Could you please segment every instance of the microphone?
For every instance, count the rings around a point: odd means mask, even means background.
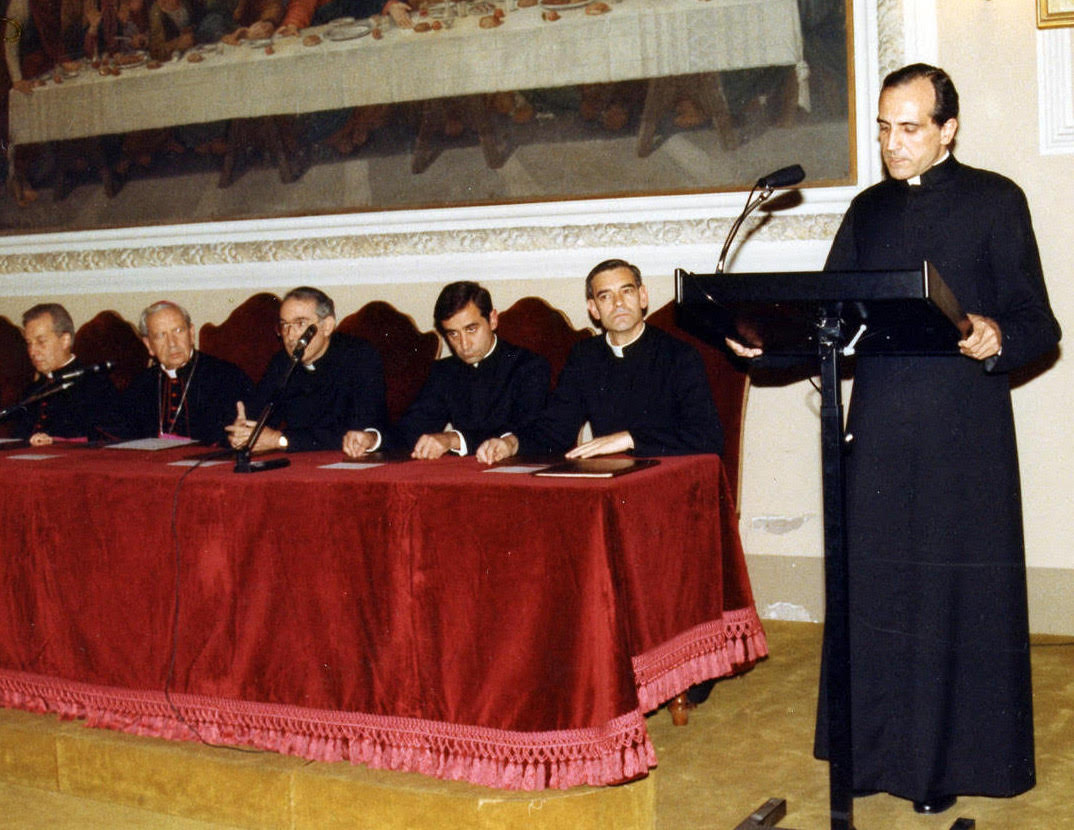
[[[301,360],[307,347],[317,332],[317,325],[310,325],[297,341],[292,354],[292,359],[296,362]]]
[[[750,193],[751,198],[754,191],[760,188],[761,192],[754,198],[748,201],[746,207],[734,222],[722,248],[716,268],[716,273],[723,273],[726,258],[732,241],[742,223],[750,213],[771,196],[774,189],[791,186],[803,180],[805,176],[804,169],[800,165],[796,164],[779,169],[760,178]]]
[[[104,362],[81,367],[54,372],[52,378],[52,382],[57,383],[62,383],[80,378],[88,374],[97,374],[110,372],[114,368],[114,364],[110,361],[104,361]]]
[[[291,352],[291,358],[295,360],[302,360],[302,355],[306,353],[306,347],[309,346],[309,342],[317,332],[317,325],[310,325],[302,335],[294,346],[294,351]]]
[[[757,182],[756,187],[764,189],[772,189],[786,187],[797,184],[803,180],[806,174],[800,165],[796,164],[779,169],[761,178]]]

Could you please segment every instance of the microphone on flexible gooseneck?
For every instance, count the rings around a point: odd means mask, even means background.
[[[775,189],[792,186],[802,181],[806,177],[803,169],[799,164],[784,167],[760,178],[750,192],[746,207],[734,222],[722,248],[716,269],[716,273],[723,273],[726,258],[732,241],[742,223],[751,212],[770,197]],[[760,188],[762,192],[753,199],[753,193]]]
[[[307,347],[317,332],[317,325],[310,325],[296,343],[291,355],[291,361],[281,381],[262,411],[245,445],[236,451],[237,455],[234,472],[241,473],[248,473],[280,468],[289,465],[289,459],[278,458],[255,462],[251,460],[253,449],[267,422],[278,398],[287,385],[294,370],[301,361]]]
[[[110,372],[114,368],[114,364],[110,361],[104,361],[104,362],[66,370],[62,369],[53,373],[52,382],[60,383],[80,378],[86,375],[93,374],[98,374]]]

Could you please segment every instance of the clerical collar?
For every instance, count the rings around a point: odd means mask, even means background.
[[[616,345],[611,342],[610,333],[606,333],[605,338],[608,346],[616,357],[621,358],[624,356],[624,349],[632,345],[639,340],[644,333],[645,329],[644,321],[639,332],[630,342],[624,344]]]
[[[930,166],[930,170],[946,161],[950,156],[950,151],[945,150],[944,154],[935,162]],[[912,186],[920,186],[922,183],[922,179],[921,174],[908,178],[907,183]]]
[[[68,366],[76,360],[76,357],[73,353],[66,362],[59,367],[52,371],[57,371],[67,366]],[[53,372],[46,372],[45,374],[49,381],[53,380]]]
[[[496,349],[498,342],[498,336],[494,335],[494,337],[492,345],[488,352],[478,361],[469,365],[475,369],[482,363],[488,360]]]

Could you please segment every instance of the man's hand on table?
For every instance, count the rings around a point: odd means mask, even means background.
[[[299,29],[296,25],[290,24],[286,24],[279,27],[275,33],[277,37],[296,37],[299,33]]]
[[[629,431],[622,431],[595,438],[576,447],[566,453],[566,457],[570,459],[579,458],[586,458],[623,452],[634,448],[634,441]]]
[[[13,82],[12,87],[16,90],[27,95],[32,94],[35,83],[33,80],[28,80],[22,79]]]
[[[492,464],[517,454],[518,450],[518,438],[514,435],[508,435],[501,438],[491,438],[482,443],[476,451],[475,456],[480,463]]]
[[[237,415],[236,420],[230,425],[225,428],[230,446],[234,449],[241,449],[246,445],[256,425],[256,421],[247,420],[244,404],[241,400],[236,403]],[[282,432],[266,426],[262,431],[255,445],[250,451],[254,452],[260,452],[280,449]]]
[[[42,432],[38,432],[31,435],[29,439],[29,444],[32,446],[45,446],[53,444],[54,442],[52,437],[46,433]]]
[[[349,457],[356,458],[370,452],[377,442],[378,436],[376,432],[365,430],[352,430],[345,433],[342,443],[342,449],[345,455]]]
[[[422,435],[417,441],[411,454],[411,458],[430,460],[439,458],[452,450],[460,449],[458,432],[441,432]]]

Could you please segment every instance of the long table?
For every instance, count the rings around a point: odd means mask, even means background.
[[[615,479],[545,479],[518,472],[488,471],[469,457],[340,469],[336,453],[293,455],[291,467],[255,475],[234,475],[230,463],[189,467],[190,448],[155,452],[81,448],[10,449],[0,444],[0,705],[87,719],[89,724],[168,738],[251,745],[317,760],[343,760],[505,788],[533,789],[612,784],[644,775],[656,762],[643,715],[701,680],[740,672],[768,652],[753,604],[727,479],[717,456],[665,458],[655,467]]]
[[[807,73],[797,0],[623,0],[602,16],[587,15],[582,8],[563,10],[555,23],[543,22],[540,6],[511,11],[498,29],[480,29],[477,14],[458,19],[451,29],[424,33],[388,27],[381,39],[367,37],[304,46],[301,38],[276,38],[271,56],[262,48],[221,46],[221,51],[193,64],[181,57],[153,70],[142,65],[105,78],[90,68],[58,84],[51,80],[30,94],[11,93],[9,107],[9,132],[11,145],[103,135],[227,119],[301,113],[356,106],[413,101],[512,90],[654,78],[770,66],[794,67],[798,75],[800,103],[808,107]],[[306,31],[325,35],[325,26]]]

